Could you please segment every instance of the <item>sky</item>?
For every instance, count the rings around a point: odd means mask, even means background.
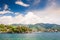
[[[0,24],[30,24],[43,23],[57,24],[60,24],[60,0],[0,0]]]

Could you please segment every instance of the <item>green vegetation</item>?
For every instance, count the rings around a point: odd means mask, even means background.
[[[37,32],[41,31],[39,32],[60,32],[60,25],[52,24],[41,24],[29,25],[20,25],[22,24],[18,25],[17,24],[15,25],[16,24],[12,25],[8,25],[0,24],[0,33],[28,33]]]
[[[32,31],[33,30],[28,27],[24,26],[17,26],[15,27],[11,25],[8,25],[0,24],[0,33],[27,33]]]

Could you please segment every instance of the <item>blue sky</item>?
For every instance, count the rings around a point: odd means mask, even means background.
[[[30,24],[43,23],[51,23],[60,24],[60,20],[59,22],[60,18],[59,19],[60,15],[60,0],[0,0],[0,24],[11,24],[15,23],[19,24],[17,23],[26,24]],[[9,21],[7,23],[7,18]],[[54,16],[53,17],[53,15],[54,15]],[[55,21],[54,22],[54,20],[55,20]]]
[[[37,4],[35,0],[31,1],[33,0],[27,1],[29,0],[22,0],[22,2],[23,2],[30,5],[29,7],[23,7],[25,6],[15,4],[15,2],[18,0],[0,0],[0,8],[3,8],[0,10],[4,10],[4,8],[5,4],[9,6],[7,7],[9,7],[11,11],[16,12],[23,12],[24,11],[25,13],[26,10],[30,10],[43,9],[46,5],[47,1],[45,0],[40,0],[39,4],[38,2]],[[35,3],[36,3],[36,4],[35,5]]]

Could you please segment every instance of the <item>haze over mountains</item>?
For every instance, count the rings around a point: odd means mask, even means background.
[[[25,24],[11,24],[14,26],[22,26],[20,25],[26,26],[32,28],[40,28],[40,27],[48,29],[51,28],[60,28],[60,25],[56,24],[52,24],[46,23],[39,23],[35,24],[34,25],[32,24],[27,24],[29,25]]]

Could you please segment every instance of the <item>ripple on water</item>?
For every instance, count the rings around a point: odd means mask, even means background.
[[[60,32],[58,33],[48,33],[44,32],[42,33],[36,33],[24,34],[0,34],[0,40],[60,40]]]

